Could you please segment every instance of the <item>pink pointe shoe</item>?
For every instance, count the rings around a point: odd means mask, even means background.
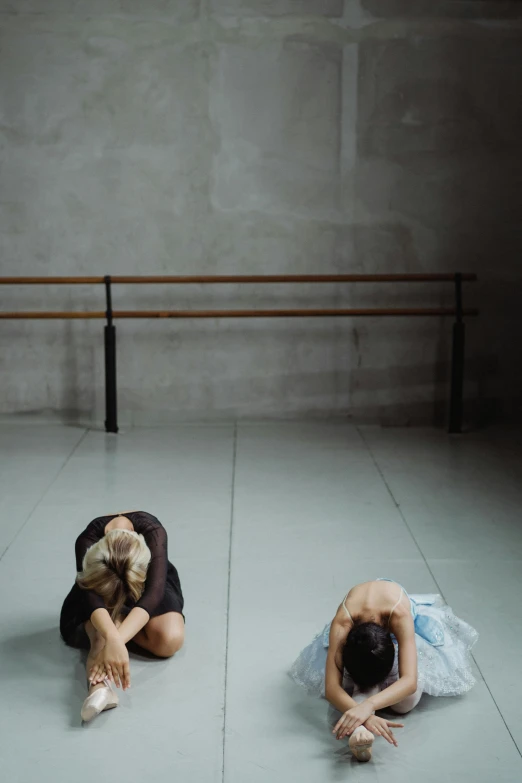
[[[118,695],[114,691],[111,686],[110,681],[106,678],[104,681],[104,687],[97,689],[88,695],[83,704],[81,710],[81,717],[84,722],[88,722],[102,712],[117,707],[119,703]]]
[[[363,726],[361,726],[354,731],[349,741],[349,746],[352,753],[357,760],[361,762],[367,762],[371,760],[373,744],[375,738],[374,735]]]

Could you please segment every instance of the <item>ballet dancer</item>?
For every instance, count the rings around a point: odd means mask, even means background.
[[[379,579],[356,585],[350,590],[340,605],[334,618],[299,655],[290,672],[293,680],[312,695],[326,698],[331,705],[330,718],[334,733],[339,740],[349,736],[349,747],[358,761],[370,761],[375,736],[381,736],[394,746],[398,744],[392,729],[402,728],[404,724],[377,716],[375,712],[388,708],[401,715],[409,713],[418,703],[423,692],[435,696],[452,696],[464,694],[476,683],[472,671],[471,650],[478,638],[476,630],[455,615],[439,595],[408,595],[402,586],[392,580]]]
[[[177,570],[168,560],[167,533],[157,518],[143,511],[132,511],[100,517],[93,520],[75,541],[77,580],[63,603],[60,619],[60,633],[65,643],[71,647],[89,649],[86,668],[89,690],[81,710],[81,718],[88,722],[101,712],[118,706],[119,699],[114,687],[126,690],[131,684],[128,650],[126,644],[131,641],[160,658],[169,658],[182,647],[184,640],[183,596]]]

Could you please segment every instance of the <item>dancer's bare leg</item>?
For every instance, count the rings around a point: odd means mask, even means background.
[[[167,658],[172,656],[183,646],[185,632],[183,616],[177,612],[170,612],[152,618],[132,640],[141,647],[159,657]]]
[[[90,642],[90,648],[86,664],[86,672],[87,680],[89,683],[90,671],[96,658],[105,646],[105,640],[101,634],[96,630],[89,619],[84,626]],[[106,687],[104,683],[89,686],[89,694],[101,688]]]
[[[113,690],[108,681],[89,685],[89,693],[82,706],[81,713],[82,720],[87,722],[90,721],[101,712],[116,707],[119,702],[118,696]],[[90,672],[91,668],[97,657],[103,649],[105,645],[105,640],[101,635],[94,627],[90,621],[85,622],[85,629],[90,641],[90,649],[87,660],[86,669],[87,679],[89,682]]]
[[[409,696],[397,703],[393,705],[391,705],[390,709],[399,714],[407,714],[416,707],[419,702],[423,692],[421,688],[418,688],[413,694]]]

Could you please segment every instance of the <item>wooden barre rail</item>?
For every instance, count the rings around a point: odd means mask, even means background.
[[[135,318],[182,319],[246,318],[343,317],[375,316],[396,317],[412,316],[417,317],[440,317],[457,316],[457,310],[450,308],[410,308],[392,309],[370,308],[349,309],[274,309],[252,310],[214,310],[134,311],[112,311],[112,318],[131,319]],[[0,312],[0,319],[7,320],[66,319],[105,319],[107,315],[104,311],[83,312],[79,311],[45,312]],[[470,308],[462,311],[462,315],[469,316],[478,316],[478,309]]]
[[[395,282],[420,282],[424,283],[447,282],[455,282],[456,274],[442,273],[438,274],[333,274],[317,275],[309,274],[297,275],[227,275],[209,276],[205,275],[189,276],[110,276],[110,283],[115,284],[252,284],[347,283],[365,282],[372,283]],[[73,284],[103,284],[107,281],[103,275],[93,277],[0,277],[0,285],[18,285],[47,284],[52,285]],[[460,279],[464,282],[474,282],[478,279],[476,274],[461,274]]]
[[[0,320],[73,320],[88,319],[107,320],[104,329],[105,359],[106,432],[117,432],[116,330],[114,319],[211,319],[234,318],[242,319],[267,318],[315,318],[368,316],[375,317],[454,317],[450,401],[449,432],[461,432],[463,400],[465,316],[477,316],[479,311],[474,308],[463,309],[462,300],[462,282],[476,282],[478,276],[469,273],[405,274],[351,274],[245,275],[125,276],[35,277],[0,277],[0,285],[105,285],[106,307],[105,311],[42,311],[0,312]],[[360,308],[296,308],[192,310],[112,310],[112,284],[252,284],[349,283],[448,283],[454,284],[455,306],[451,308],[440,307]]]

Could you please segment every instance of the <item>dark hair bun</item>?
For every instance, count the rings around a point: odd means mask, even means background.
[[[393,666],[395,655],[395,648],[389,630],[375,623],[369,622],[354,626],[348,635],[342,654],[342,658],[344,667],[353,680],[362,690],[366,690],[382,682],[389,674]]]

